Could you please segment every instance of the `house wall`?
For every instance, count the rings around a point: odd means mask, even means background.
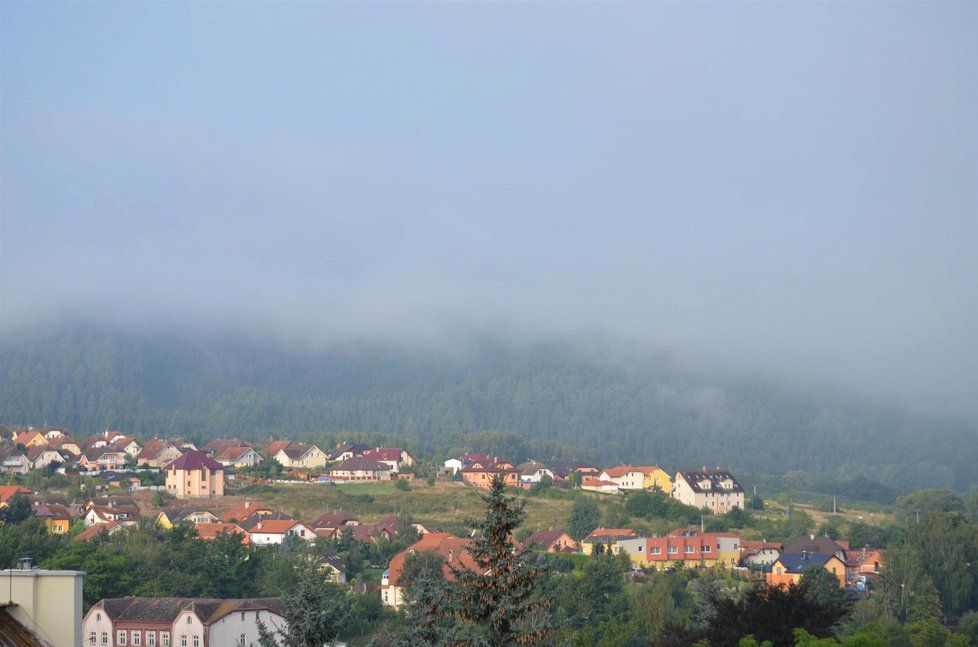
[[[188,610],[184,610],[178,615],[172,626],[171,641],[173,647],[207,647],[204,640],[205,636],[204,626],[200,619],[193,613]]]
[[[327,460],[326,454],[317,447],[313,446],[301,459],[299,466],[310,469],[325,467]]]
[[[33,569],[28,570],[13,569],[0,571],[0,578],[7,586],[7,596],[14,604],[6,609],[9,614],[39,636],[45,639],[54,647],[77,647],[82,644],[82,584],[84,572],[76,571],[60,571]]]
[[[463,472],[463,480],[468,483],[479,487],[489,489],[491,486],[492,478],[498,473],[486,472]],[[519,481],[519,476],[517,472],[500,472],[499,475],[503,477],[505,485],[518,485]]]
[[[283,631],[288,627],[285,619],[280,615],[267,610],[261,611],[236,611],[228,614],[210,625],[208,629],[207,642],[207,647],[234,647],[240,644],[247,646],[257,645],[259,640],[258,627],[258,619],[271,631]]]
[[[215,470],[199,469],[197,470],[167,470],[166,477],[166,490],[178,498],[211,498],[224,496],[224,470]]]
[[[98,603],[91,608],[84,618],[82,626],[82,638],[84,642],[82,644],[86,647],[90,647],[115,646],[115,641],[114,626],[102,608],[101,603]]]
[[[645,489],[650,490],[656,488],[660,489],[667,494],[671,492],[673,485],[672,480],[667,472],[659,469],[644,477],[643,485]]]

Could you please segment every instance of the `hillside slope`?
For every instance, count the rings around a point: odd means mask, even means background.
[[[273,434],[331,442],[338,436],[380,434],[426,452],[448,452],[462,445],[461,434],[492,430],[512,431],[529,443],[527,451],[560,453],[559,444],[600,461],[659,462],[668,467],[720,463],[755,474],[779,474],[800,469],[812,475],[846,479],[865,476],[901,491],[920,486],[963,488],[978,484],[978,437],[973,429],[930,421],[889,408],[824,393],[802,395],[774,385],[745,380],[715,379],[681,370],[662,357],[609,361],[566,344],[515,347],[496,343],[477,343],[465,355],[427,354],[378,345],[316,351],[298,350],[275,343],[175,335],[159,336],[77,325],[5,341],[0,350],[0,421],[9,424],[61,424],[84,434],[110,427],[142,434],[180,435],[205,438],[232,434],[255,437]]]

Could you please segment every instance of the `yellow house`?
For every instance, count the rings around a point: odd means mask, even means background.
[[[48,531],[53,534],[63,535],[69,532],[72,519],[72,515],[64,505],[42,503],[34,506],[33,511],[35,516],[42,518]]]
[[[672,490],[672,480],[667,472],[656,466],[630,466],[625,465],[607,468],[600,473],[598,479],[615,483],[620,490],[649,490],[657,487],[667,494]]]
[[[657,466],[652,466],[648,468],[644,468],[643,472],[644,476],[643,481],[644,489],[649,490],[658,488],[667,494],[671,492],[673,485],[672,479],[669,474]]]

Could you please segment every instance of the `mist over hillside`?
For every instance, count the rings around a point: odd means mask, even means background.
[[[259,438],[272,434],[330,442],[342,437],[379,435],[431,455],[457,450],[472,432],[509,431],[526,440],[526,452],[575,453],[602,461],[657,462],[669,468],[717,463],[753,474],[777,475],[802,469],[813,476],[846,479],[865,477],[901,491],[921,486],[965,488],[977,484],[978,437],[968,426],[925,419],[889,406],[865,402],[823,390],[806,394],[766,381],[706,374],[686,368],[664,356],[599,352],[600,343],[587,348],[568,341],[525,345],[474,339],[464,352],[406,350],[393,345],[361,344],[309,350],[267,340],[171,333],[159,335],[86,325],[75,325],[5,340],[0,351],[0,421],[7,424],[59,424],[86,435],[110,427],[145,435],[181,435],[200,439],[231,435]]]

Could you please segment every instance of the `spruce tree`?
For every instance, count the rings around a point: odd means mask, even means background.
[[[479,494],[488,507],[485,520],[469,522],[476,531],[468,550],[476,566],[474,570],[466,567],[457,560],[449,565],[456,580],[454,604],[457,617],[481,627],[485,630],[487,641],[491,646],[541,644],[553,633],[547,611],[550,603],[539,596],[539,587],[549,575],[548,568],[537,566],[524,559],[513,543],[513,533],[525,519],[524,502],[506,495],[503,481],[497,477],[493,479],[489,494]]]

